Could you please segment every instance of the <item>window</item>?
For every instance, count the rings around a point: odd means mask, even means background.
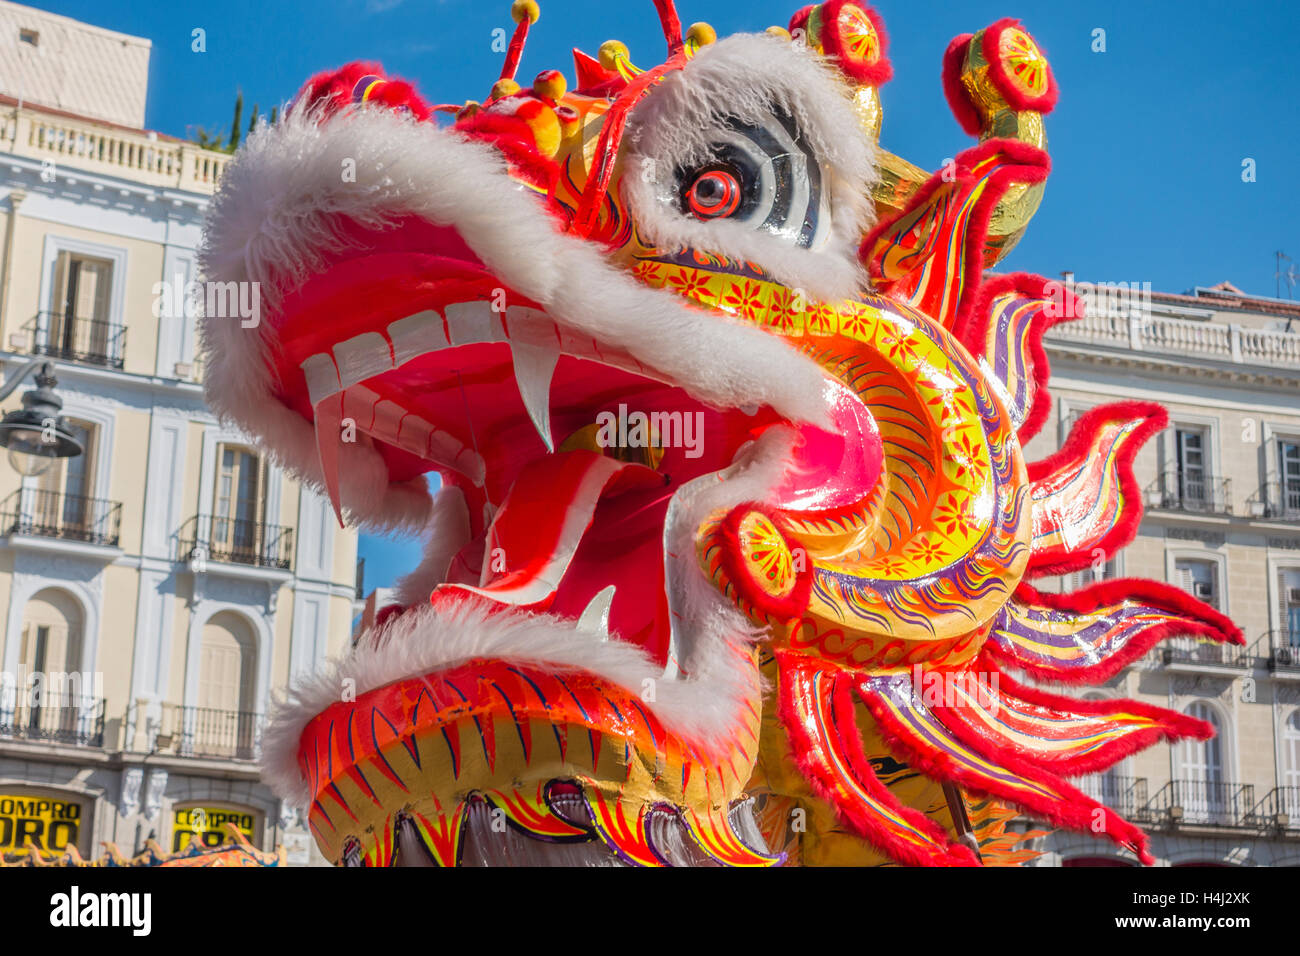
[[[1280,614],[1279,618],[1281,631],[1274,643],[1274,650],[1286,649],[1290,655],[1289,662],[1300,661],[1300,569],[1280,569],[1278,579]]]
[[[211,545],[214,553],[233,557],[237,560],[250,561],[258,557],[264,509],[265,481],[264,469],[258,455],[243,447],[222,444],[218,452],[218,466],[212,524]]]
[[[1289,815],[1292,820],[1300,819],[1300,709],[1292,711],[1284,726],[1282,735],[1284,752],[1283,801],[1282,811]]]
[[[64,591],[46,590],[40,592],[29,601],[24,610],[22,661],[28,673],[73,673],[80,670],[82,613],[79,604]]]
[[[19,713],[12,722],[34,736],[74,742],[78,729],[78,713],[83,694],[90,692],[90,688],[82,687],[81,666],[83,619],[80,605],[66,592],[48,589],[33,596],[24,608],[20,652],[25,681],[39,675],[40,684],[32,683],[33,693],[19,701]]]
[[[71,458],[59,459],[40,476],[34,501],[37,521],[44,528],[75,537],[83,536],[97,530],[96,523],[105,516],[96,513],[93,500],[96,490],[94,480],[96,445],[96,426],[87,422],[68,420],[69,431],[82,444],[83,454]]]
[[[1193,823],[1223,822],[1227,804],[1223,747],[1223,726],[1216,710],[1206,702],[1195,702],[1186,709],[1187,715],[1208,722],[1214,727],[1215,735],[1206,741],[1186,739],[1177,745],[1175,753],[1178,766],[1178,798],[1183,808],[1186,821]]]
[[[203,627],[197,705],[186,728],[190,753],[248,758],[253,755],[256,722],[253,714],[255,689],[256,653],[255,637],[248,622],[233,612],[222,612],[213,616]]]
[[[1219,587],[1217,562],[1197,559],[1178,559],[1175,566],[1178,586],[1199,600],[1219,609]]]
[[[1175,434],[1176,480],[1176,491],[1180,505],[1187,508],[1204,509],[1208,497],[1208,482],[1206,452],[1206,435],[1204,429],[1178,427]]]
[[[34,47],[39,47],[39,32],[31,29],[20,29],[19,34],[20,43],[28,44]]]
[[[68,359],[101,363],[117,356],[110,352],[110,343],[116,351],[117,339],[111,328],[109,310],[113,265],[112,261],[65,250],[59,253],[56,265],[53,304],[45,334],[47,349],[53,354]]]
[[[1278,445],[1279,457],[1278,461],[1281,504],[1283,513],[1289,516],[1300,515],[1300,440],[1279,440]]]

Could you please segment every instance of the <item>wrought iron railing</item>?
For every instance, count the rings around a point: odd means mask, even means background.
[[[1271,671],[1300,671],[1300,630],[1284,628],[1267,632],[1259,638],[1254,646],[1258,655],[1266,659],[1267,665]]]
[[[26,329],[32,336],[32,353],[80,363],[118,369],[123,368],[126,342],[126,328],[104,319],[97,319],[50,311],[41,311]]]
[[[1146,489],[1146,502],[1149,508],[1203,514],[1232,514],[1232,503],[1230,479],[1173,470],[1160,475]]]
[[[1074,782],[1082,792],[1126,817],[1130,818],[1135,817],[1148,801],[1147,779],[1130,777],[1106,773],[1101,773],[1080,778]]]
[[[1300,521],[1300,480],[1292,479],[1280,480],[1271,478],[1247,499],[1247,512],[1251,517],[1285,521]]]
[[[1254,809],[1254,814],[1261,827],[1294,835],[1300,833],[1300,786],[1279,786],[1269,791]]]
[[[120,541],[121,502],[29,488],[16,490],[0,504],[0,533],[42,536],[115,547]]]
[[[1178,638],[1165,643],[1159,650],[1160,657],[1164,664],[1212,664],[1232,667],[1249,668],[1254,665],[1255,659],[1251,651],[1245,650],[1240,646],[1205,640],[1186,638]]]
[[[182,527],[178,535],[179,558],[200,569],[207,562],[232,563],[266,568],[291,569],[293,552],[293,529],[257,521],[209,515],[198,515],[189,519]]]
[[[46,692],[33,688],[10,688],[0,695],[0,737],[33,740],[96,747],[103,747],[105,700],[70,694]]]
[[[1261,824],[1256,812],[1257,804],[1254,785],[1212,780],[1183,780],[1170,780],[1156,793],[1137,816],[1138,821],[1156,824],[1208,826],[1226,828],[1255,828]]]
[[[214,759],[255,760],[260,758],[265,719],[261,713],[160,703],[144,710],[134,704],[128,710],[125,723],[128,748],[172,756]]]

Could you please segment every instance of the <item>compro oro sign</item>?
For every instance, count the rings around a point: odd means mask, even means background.
[[[196,835],[201,846],[212,847],[219,846],[229,838],[225,824],[231,824],[251,843],[256,844],[257,815],[250,811],[238,808],[224,807],[187,806],[173,809],[172,852],[179,851],[189,845],[192,836]]]
[[[0,793],[0,851],[20,849],[29,846],[48,851],[63,851],[68,845],[79,846],[84,808],[79,801],[42,795],[18,793]]]

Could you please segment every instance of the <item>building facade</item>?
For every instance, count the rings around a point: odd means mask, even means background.
[[[11,3],[0,3],[0,369],[6,379],[35,357],[51,363],[67,420],[85,451],[31,478],[0,464],[0,851],[31,845],[98,855],[104,841],[137,853],[151,836],[168,851],[188,842],[191,832],[212,843],[230,821],[262,850],[285,845],[291,862],[308,862],[314,852],[302,821],[260,783],[255,761],[269,692],[348,644],[355,607],[356,534],[339,529],[327,501],[287,478],[243,435],[222,425],[204,405],[194,315],[180,291],[194,279],[203,216],[228,157],[142,128],[150,43]]]
[[[1142,288],[1075,283],[1068,273],[1065,280],[1086,300],[1087,315],[1055,326],[1045,339],[1052,370],[1052,417],[1028,447],[1029,461],[1043,458],[1062,443],[1074,418],[1094,405],[1121,400],[1159,401],[1169,409],[1170,426],[1147,444],[1134,463],[1146,510],[1135,541],[1110,562],[1050,583],[1049,589],[1072,589],[1104,577],[1146,577],[1179,586],[1231,617],[1246,633],[1244,649],[1182,639],[1167,642],[1090,694],[1102,697],[1130,697],[1212,722],[1219,733],[1213,740],[1150,748],[1080,786],[1153,834],[1153,851],[1162,865],[1300,865],[1300,303],[1248,296],[1226,283],[1184,295],[1144,292]],[[1105,841],[1059,831],[1040,841],[1040,865],[1118,865],[1137,861]]]

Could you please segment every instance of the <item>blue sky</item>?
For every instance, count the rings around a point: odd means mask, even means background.
[[[1297,187],[1300,5],[1282,0],[1238,3],[1103,0],[1050,2],[881,0],[876,5],[890,34],[895,77],[883,90],[885,147],[930,169],[970,143],[947,111],[938,80],[941,55],[951,37],[1008,16],[1019,16],[1049,54],[1062,92],[1059,106],[1047,123],[1054,166],[1043,207],[1005,266],[1053,276],[1070,269],[1086,280],[1149,281],[1157,290],[1180,291],[1228,279],[1250,293],[1274,295],[1275,250],[1300,258],[1300,191]],[[286,101],[311,73],[356,59],[379,59],[389,72],[414,81],[432,101],[483,99],[499,71],[501,54],[492,50],[492,30],[511,27],[508,0],[296,0],[183,3],[154,0],[45,0],[36,6],[153,40],[147,125],[175,135],[228,123],[236,88],[244,90],[246,110]],[[604,39],[623,39],[639,66],[662,60],[665,48],[651,0],[541,0],[542,19],[534,28],[519,76],[525,82],[544,67],[571,71],[570,48],[576,45],[593,54]],[[678,0],[683,24],[706,19],[722,34],[786,23],[801,2]],[[367,586],[383,585],[415,562],[415,545],[366,540]],[[192,30],[206,30],[206,53],[192,53]],[[1256,182],[1242,182],[1242,162],[1255,160]],[[1105,53],[1092,52],[1096,29],[1105,30]]]

